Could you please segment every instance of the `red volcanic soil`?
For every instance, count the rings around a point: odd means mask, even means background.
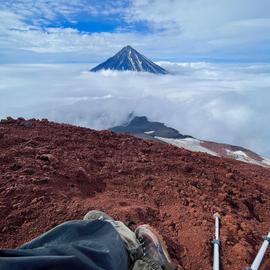
[[[9,119],[0,123],[0,247],[16,247],[58,224],[71,219],[80,219],[88,210],[95,209],[103,210],[117,219],[134,222],[133,228],[142,223],[148,223],[155,227],[164,237],[173,260],[179,264],[179,269],[198,270],[210,270],[212,262],[212,252],[211,241],[214,230],[213,214],[217,211],[221,213],[221,262],[223,270],[239,270],[251,264],[262,242],[261,236],[267,233],[270,227],[270,170],[265,168],[229,159],[216,157],[201,153],[192,152],[159,142],[147,141],[126,135],[115,134],[109,131],[98,131],[67,125],[35,120],[26,121],[22,119],[15,120]],[[270,252],[268,251],[261,270],[270,269]]]

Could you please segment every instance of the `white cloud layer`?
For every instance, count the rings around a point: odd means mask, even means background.
[[[133,112],[137,115],[146,115],[152,120],[160,121],[178,129],[181,133],[193,135],[198,138],[223,142],[244,146],[270,157],[270,146],[268,142],[270,135],[270,109],[269,105],[270,99],[270,64],[236,65],[227,65],[203,63],[177,63],[161,62],[162,66],[174,73],[173,75],[159,76],[143,73],[105,71],[100,73],[87,73],[88,65],[0,65],[0,117],[13,116],[48,118],[52,120],[100,129],[104,129],[119,124],[125,120],[129,113]]]

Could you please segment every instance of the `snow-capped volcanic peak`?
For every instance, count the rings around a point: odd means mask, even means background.
[[[143,72],[149,72],[157,74],[169,74],[166,70],[154,63],[150,60],[138,52],[130,46],[128,45],[120,50],[119,52],[112,57],[107,60],[99,65],[90,70],[94,72],[101,70],[116,70],[123,71],[125,70]]]

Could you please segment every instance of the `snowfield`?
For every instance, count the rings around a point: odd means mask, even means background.
[[[179,139],[174,139],[166,138],[155,136],[155,138],[165,142],[176,146],[182,148],[192,151],[199,152],[204,152],[214,156],[219,156],[218,154],[200,145],[200,140],[191,138]]]
[[[200,143],[204,141],[192,138],[178,139],[165,138],[156,136],[155,137],[155,138],[161,141],[177,146],[177,147],[186,149],[191,151],[198,152],[202,152],[207,153],[214,156],[221,156],[220,154],[202,146]],[[240,150],[236,151],[232,151],[228,149],[225,149],[226,155],[226,157],[230,157],[237,160],[248,163],[259,165],[259,166],[270,167],[270,159],[264,158],[262,156],[262,161],[256,160],[252,158],[246,153],[245,152]],[[149,133],[145,132],[146,134],[150,134],[153,132]]]

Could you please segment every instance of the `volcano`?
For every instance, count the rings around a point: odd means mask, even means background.
[[[110,70],[127,71],[148,72],[156,74],[166,74],[170,73],[150,60],[130,46],[128,45],[122,49],[112,57],[90,70],[90,71],[95,72],[102,70]]]

